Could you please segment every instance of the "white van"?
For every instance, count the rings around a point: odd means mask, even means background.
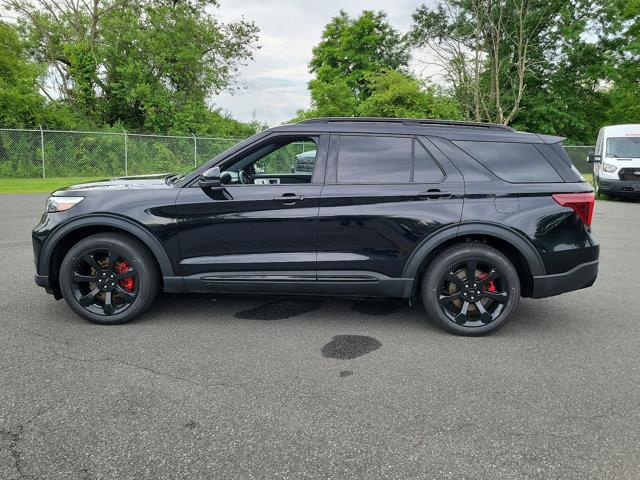
[[[619,196],[640,198],[640,124],[620,125],[606,126],[600,129],[597,140],[595,152],[589,154],[587,161],[593,164],[593,177],[596,193],[604,193],[615,196]]]

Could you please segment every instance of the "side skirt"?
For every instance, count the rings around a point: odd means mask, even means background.
[[[391,278],[375,272],[351,271],[343,271],[339,272],[325,271],[317,273],[305,271],[301,272],[212,272],[182,277],[164,277],[164,291],[169,292],[193,292],[285,294],[348,296],[361,296],[407,298],[411,297],[412,278]]]

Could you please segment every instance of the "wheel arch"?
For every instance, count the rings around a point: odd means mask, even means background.
[[[519,233],[501,225],[477,223],[464,223],[440,231],[426,239],[414,250],[404,268],[402,278],[413,278],[412,294],[418,290],[421,280],[422,274],[435,256],[441,251],[452,244],[466,242],[478,242],[494,247],[509,258],[518,272],[522,288],[522,296],[529,296],[533,288],[533,277],[547,274],[539,254],[531,242]]]
[[[92,215],[75,219],[63,225],[54,231],[47,239],[43,246],[42,251],[39,257],[38,272],[49,277],[54,294],[59,294],[57,282],[57,278],[52,278],[51,274],[56,272],[66,253],[78,240],[92,234],[107,232],[120,232],[131,236],[137,239],[147,247],[157,262],[162,277],[170,277],[175,274],[169,257],[158,239],[149,231],[133,221],[119,217],[107,215]]]

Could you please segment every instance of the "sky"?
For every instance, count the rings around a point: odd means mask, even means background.
[[[258,44],[262,47],[254,53],[254,61],[249,61],[248,65],[240,68],[237,82],[240,89],[231,94],[225,92],[211,99],[215,105],[224,109],[238,120],[249,121],[255,116],[256,120],[272,125],[276,125],[292,118],[298,109],[309,107],[308,81],[312,78],[307,70],[313,47],[319,42],[323,28],[342,8],[352,16],[358,16],[362,10],[384,10],[393,26],[403,32],[409,28],[413,11],[422,3],[433,4],[435,0],[340,0],[222,0],[216,15],[222,22],[230,22],[242,19],[254,21],[260,29]]]

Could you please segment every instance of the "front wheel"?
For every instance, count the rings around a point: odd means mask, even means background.
[[[600,184],[597,171],[594,167],[593,173],[592,180],[593,178],[594,193],[596,197],[601,193],[600,186]]]
[[[116,233],[100,233],[85,238],[72,247],[63,259],[60,270],[59,281],[64,299],[73,311],[90,322],[102,324],[119,324],[133,320],[148,308],[157,294],[159,279],[158,269],[155,260],[145,246],[137,240],[127,235]]]
[[[482,244],[467,243],[451,246],[440,253],[427,268],[422,281],[422,300],[428,316],[449,332],[460,335],[481,335],[493,332],[505,325],[511,317],[520,296],[520,284],[518,274],[511,262],[500,251]]]

